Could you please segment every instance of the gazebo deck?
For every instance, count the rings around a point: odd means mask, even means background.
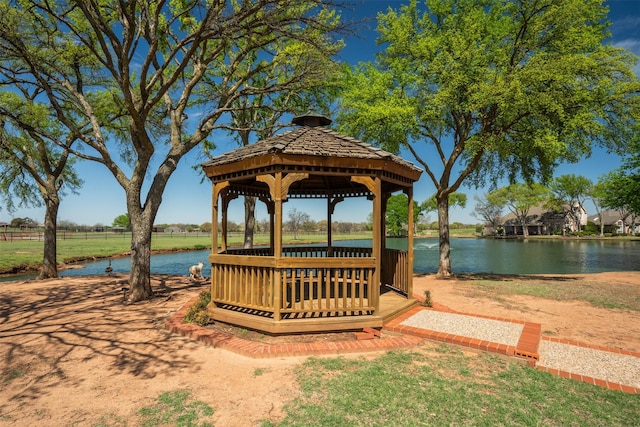
[[[414,298],[405,298],[392,290],[388,290],[379,297],[380,307],[377,314],[367,314],[354,316],[344,315],[332,316],[316,313],[299,313],[294,316],[285,316],[277,322],[268,313],[250,309],[222,305],[218,311],[214,310],[216,320],[252,329],[260,330],[273,334],[338,331],[359,330],[367,327],[380,328],[385,324],[419,304],[418,300]]]

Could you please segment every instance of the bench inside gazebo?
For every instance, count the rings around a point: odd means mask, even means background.
[[[224,154],[203,164],[203,169],[212,182],[212,252],[209,256],[211,267],[211,303],[207,309],[214,320],[273,334],[349,330],[382,327],[384,323],[416,305],[412,287],[413,253],[413,236],[409,231],[407,250],[387,249],[385,242],[385,220],[386,202],[393,193],[404,192],[408,197],[408,230],[413,230],[413,184],[421,174],[420,169],[399,157],[358,140],[340,134],[324,127],[332,122],[324,116],[309,114],[294,118],[297,128]],[[327,224],[327,244],[320,246],[282,246],[283,204],[293,198],[326,200]],[[250,248],[232,248],[227,245],[227,223],[229,202],[239,196],[254,197],[264,203],[270,216],[270,242],[269,246]],[[371,204],[373,215],[372,244],[370,248],[337,246],[332,242],[331,217],[337,204],[352,197],[366,198]]]

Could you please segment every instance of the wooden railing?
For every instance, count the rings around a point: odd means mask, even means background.
[[[341,248],[331,257],[327,257],[327,247],[288,247],[282,251],[288,256],[277,259],[271,256],[259,255],[265,252],[260,248],[252,250],[232,249],[223,254],[210,254],[209,259],[212,266],[212,301],[217,305],[271,317],[275,320],[290,318],[307,318],[372,314],[378,305],[380,290],[378,284],[374,285],[375,259],[370,256],[371,248]]]
[[[221,254],[230,255],[241,255],[264,256],[272,256],[272,249],[268,247],[258,247],[254,248],[231,248]]]
[[[382,284],[388,285],[406,295],[409,293],[409,285],[412,272],[409,271],[408,258],[408,252],[394,249],[384,249],[382,256],[382,263],[381,280]]]
[[[212,284],[212,301],[240,306],[249,309],[264,311],[274,311],[274,291],[275,259],[271,257],[254,256],[218,255],[210,255]]]
[[[292,257],[355,257],[372,257],[372,249],[365,247],[333,247],[329,250],[327,246],[305,246],[297,245],[295,246],[285,246],[282,250],[283,256]],[[241,248],[229,248],[223,254],[232,255],[244,255],[267,256],[273,256],[270,247],[258,247],[249,249]]]
[[[409,269],[407,251],[385,249],[382,254],[380,283],[374,283],[376,261],[372,256],[372,248],[335,247],[328,251],[327,247],[313,246],[292,246],[283,248],[283,258],[272,257],[270,248],[230,249],[223,253],[210,255],[212,282],[212,300],[216,305],[273,318],[275,320],[297,318],[312,318],[330,316],[349,316],[371,314],[378,306],[381,285],[386,285],[408,296],[411,277]]]
[[[305,260],[304,266],[286,268],[281,275],[280,289],[282,297],[279,311],[284,318],[310,315],[314,317],[332,315],[339,316],[372,314],[376,307],[379,296],[379,286],[373,286],[374,261],[370,258],[364,258],[355,262],[349,260],[349,266],[336,266],[337,258],[299,258],[295,260]]]

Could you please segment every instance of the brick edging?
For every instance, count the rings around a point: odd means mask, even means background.
[[[616,391],[620,391],[631,394],[640,394],[640,388],[625,385],[600,379],[556,369],[537,365],[537,369],[565,378],[579,381],[595,385]],[[597,345],[553,337],[543,336],[542,340],[581,347],[624,355],[636,357],[640,358],[640,352],[636,352]]]
[[[580,347],[603,351],[625,355],[632,356],[640,358],[640,352],[638,352],[620,349],[591,344],[576,341],[553,337],[543,336],[542,339],[546,341],[556,342],[556,343],[572,345]]]
[[[170,332],[193,339],[215,348],[220,348],[249,357],[260,358],[320,355],[384,351],[402,348],[414,347],[424,340],[415,336],[402,336],[386,337],[364,340],[326,342],[274,344],[262,343],[237,337],[231,334],[212,330],[195,324],[185,322],[184,318],[190,306],[196,302],[199,297],[197,296],[191,299],[166,320],[164,326]]]
[[[415,307],[384,325],[385,328],[398,333],[418,336],[426,339],[458,345],[509,356],[517,357],[532,358],[538,359],[537,348],[536,344],[534,353],[528,346],[525,350],[519,347],[521,344],[514,346],[477,339],[444,332],[440,332],[406,325],[401,325],[405,320],[417,313],[423,310],[429,310],[445,312],[513,323],[521,324],[525,325],[520,339],[522,342],[522,334],[529,324],[534,331],[537,325],[539,331],[539,325],[519,320],[501,318],[493,316],[486,316],[454,311],[443,305],[434,304],[434,307]]]
[[[617,391],[621,391],[630,394],[636,394],[640,393],[640,388],[633,387],[603,380],[584,375],[577,374],[552,368],[549,368],[541,366],[537,366],[536,369],[546,372],[568,379],[575,380]]]

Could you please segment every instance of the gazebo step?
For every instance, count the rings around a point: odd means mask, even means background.
[[[383,324],[383,320],[380,316],[372,315],[352,316],[330,317],[299,319],[284,319],[277,321],[272,318],[266,318],[243,313],[216,308],[210,308],[209,312],[214,321],[219,321],[274,334],[312,332],[346,331],[355,330],[360,330],[366,327],[375,328],[381,328]]]

